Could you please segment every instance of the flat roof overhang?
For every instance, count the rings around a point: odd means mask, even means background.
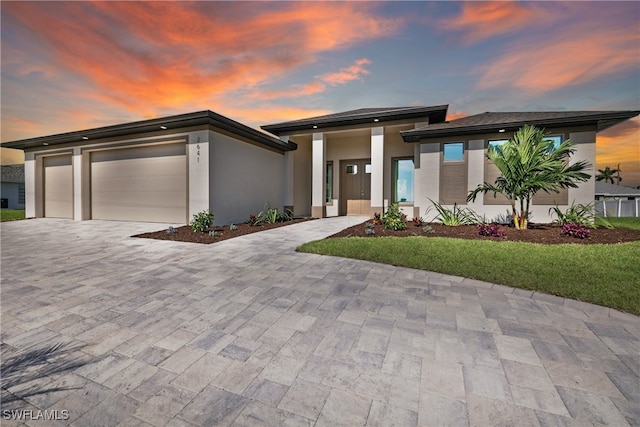
[[[434,123],[443,122],[446,118],[448,105],[439,105],[441,106],[418,107],[414,107],[391,109],[384,111],[369,111],[345,115],[338,114],[305,119],[261,126],[262,129],[276,135],[289,134],[303,131],[314,132],[319,132],[323,128],[360,125],[365,124],[380,124],[393,121],[429,117],[429,121]]]
[[[400,132],[405,142],[410,143],[418,142],[425,139],[462,135],[467,135],[487,133],[510,132],[514,132],[526,124],[546,128],[569,126],[597,126],[597,132],[601,131],[615,125],[634,117],[640,114],[640,111],[613,111],[599,113],[599,115],[566,117],[535,119],[536,118],[511,121],[498,121],[489,123],[462,125],[456,126],[454,121],[447,123],[437,124],[432,127],[428,126],[424,128],[404,131]]]
[[[298,147],[295,143],[282,141],[226,117],[208,110],[167,117],[127,123],[85,130],[71,132],[2,143],[0,147],[24,150],[67,144],[86,145],[97,139],[112,138],[162,131],[169,132],[183,128],[207,125],[223,130],[263,145],[283,151],[292,151]]]

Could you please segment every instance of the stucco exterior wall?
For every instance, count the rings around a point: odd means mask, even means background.
[[[214,224],[219,225],[243,222],[248,220],[250,214],[255,214],[262,210],[267,201],[272,206],[282,210],[284,199],[284,170],[285,163],[283,154],[262,148],[210,130],[209,137],[209,198],[210,208],[215,216]]]
[[[307,135],[303,137],[297,137],[293,140],[297,143],[297,150],[291,152],[293,155],[293,174],[294,194],[293,198],[294,214],[297,216],[311,216],[311,202],[312,186],[311,182],[312,174],[312,162],[311,139],[311,135]]]
[[[471,191],[484,181],[484,164],[486,146],[489,140],[506,139],[511,137],[512,133],[494,133],[496,134],[473,135],[458,137],[437,138],[426,140],[420,144],[420,166],[416,171],[415,179],[416,183],[416,191],[415,198],[420,214],[429,221],[437,216],[437,212],[432,207],[427,214],[426,212],[432,204],[429,200],[439,201],[440,178],[441,144],[448,142],[466,142],[467,170],[467,191]],[[570,161],[573,163],[584,159],[591,164],[595,165],[595,155],[596,133],[594,127],[581,127],[579,128],[560,128],[547,130],[548,135],[562,135],[563,139],[570,138],[574,145],[575,152]],[[484,205],[482,195],[479,195],[474,202],[468,202],[465,206],[484,216],[486,221],[501,220],[510,216],[510,205]],[[589,181],[580,184],[578,188],[569,190],[568,205],[558,205],[563,210],[569,207],[572,202],[586,204],[593,202],[595,187],[594,171],[593,166],[586,172],[592,175]],[[550,222],[555,218],[549,215],[550,205],[534,205],[530,209],[533,222]]]

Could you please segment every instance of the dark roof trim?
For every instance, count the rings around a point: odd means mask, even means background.
[[[566,126],[574,126],[597,125],[597,132],[639,115],[640,111],[604,111],[598,112],[584,111],[582,112],[560,112],[556,114],[552,113],[485,113],[428,126],[418,129],[402,131],[400,132],[405,142],[409,143],[418,142],[423,139],[472,134],[506,132],[513,132],[526,124],[547,128]]]
[[[20,149],[40,148],[44,145],[53,146],[63,144],[71,144],[84,145],[92,143],[95,139],[111,138],[153,132],[159,132],[165,130],[169,133],[178,129],[196,126],[209,125],[221,129],[263,145],[283,151],[292,151],[298,147],[295,143],[282,141],[257,130],[211,111],[206,110],[197,112],[147,120],[127,123],[85,130],[8,142],[2,143],[1,147]]]
[[[349,111],[345,112],[268,125],[261,126],[262,129],[275,135],[279,135],[302,131],[306,131],[313,132],[323,128],[387,122],[399,120],[414,119],[428,116],[431,123],[441,122],[445,120],[448,108],[448,104],[438,106],[405,107],[389,108],[372,108]]]

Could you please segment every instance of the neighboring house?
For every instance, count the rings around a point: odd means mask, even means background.
[[[595,186],[595,206],[597,215],[608,217],[640,217],[640,189],[632,188],[600,181],[596,181]]]
[[[278,135],[277,139],[210,111],[200,112],[6,143],[2,146],[25,150],[26,196],[26,217],[50,216],[82,219],[105,219],[186,223],[193,214],[208,208],[214,212],[216,225],[244,221],[268,202],[275,207],[291,208],[295,215],[320,217],[357,214],[370,216],[397,201],[409,218],[416,216],[433,217],[430,199],[448,205],[456,203],[470,207],[490,220],[507,212],[506,200],[487,195],[466,203],[466,194],[478,185],[497,176],[495,167],[485,159],[487,147],[509,138],[526,123],[545,128],[552,140],[559,141],[570,137],[576,145],[574,160],[595,161],[596,132],[638,115],[638,111],[517,113],[486,113],[446,122],[447,105],[426,107],[369,108],[263,126],[263,130]],[[594,178],[576,188],[556,194],[536,196],[533,209],[534,221],[549,221],[548,209],[557,202],[560,206],[593,201]]]
[[[24,165],[20,164],[21,165],[8,165],[0,167],[1,174],[0,185],[1,185],[0,192],[1,208],[18,209],[25,209],[25,188]]]

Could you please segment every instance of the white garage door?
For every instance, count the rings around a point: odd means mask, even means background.
[[[48,217],[69,218],[73,218],[73,179],[72,160],[70,155],[60,155],[58,156],[47,157],[43,158],[44,176],[44,216]]]
[[[179,143],[91,152],[91,202],[93,219],[120,220],[176,223],[185,223],[187,219],[187,177],[186,144]]]

